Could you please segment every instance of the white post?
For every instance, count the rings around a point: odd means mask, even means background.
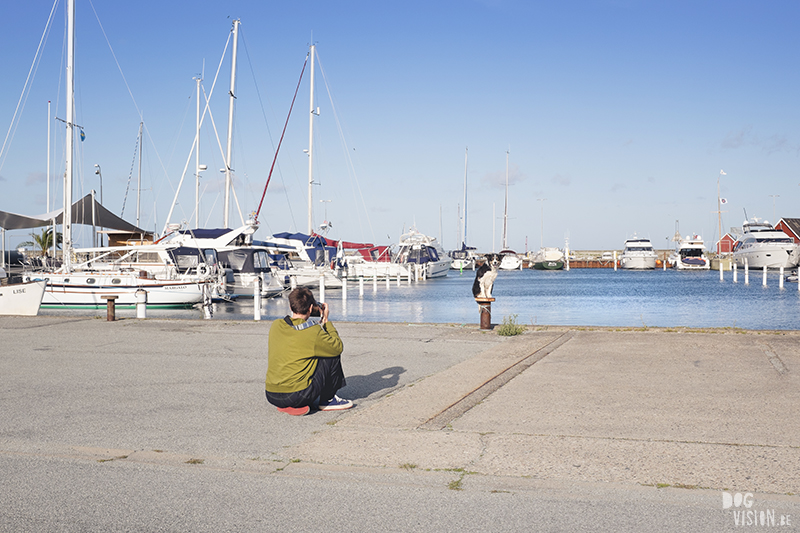
[[[737,268],[737,264],[734,262],[732,262],[733,277],[733,281],[734,283],[738,283],[738,278],[737,273],[738,275]]]
[[[290,288],[293,290],[297,288],[297,283],[296,276],[290,276]]]
[[[364,293],[364,280],[363,276],[361,276],[357,279],[359,279],[359,297],[363,297]]]
[[[390,287],[390,277],[387,272],[387,274],[385,280],[386,286],[387,291]]]
[[[319,299],[320,303],[325,303],[325,280],[324,271],[320,271],[319,287],[320,285],[319,294],[320,294]]]
[[[412,281],[412,272],[410,264],[408,267],[408,275],[407,282],[408,280],[408,285],[411,285]]]
[[[137,319],[146,319],[146,312],[147,292],[143,289],[140,288],[135,292],[136,304]]]
[[[375,271],[373,275],[373,290],[374,292],[377,291],[377,272]]]
[[[724,281],[724,264],[720,259],[719,268],[719,276],[720,282]]]
[[[261,277],[259,276],[254,282],[253,296],[254,304],[254,321],[261,321]]]
[[[780,269],[779,288],[782,289],[784,288],[784,268],[785,267],[781,266]]]
[[[617,271],[617,253],[616,249],[613,253],[613,264],[614,271]]]
[[[763,273],[762,280],[762,284],[765,288],[767,285],[767,267],[765,264],[762,269]]]
[[[209,287],[207,282],[203,282],[202,286],[203,302],[204,319],[208,320],[212,318],[211,299],[209,293]]]
[[[401,276],[399,272],[398,271],[396,283],[399,288],[401,285]]]
[[[347,298],[347,278],[343,276],[342,281],[342,300],[346,300]]]
[[[744,267],[745,271],[745,285],[749,284],[749,263],[746,257],[745,259]]]

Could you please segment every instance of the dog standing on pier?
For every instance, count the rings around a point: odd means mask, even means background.
[[[481,298],[492,298],[492,291],[494,283],[498,273],[498,268],[500,264],[500,258],[498,254],[488,254],[483,264],[478,268],[472,290],[473,294],[476,299]]]

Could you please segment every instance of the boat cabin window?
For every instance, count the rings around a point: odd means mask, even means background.
[[[247,261],[248,255],[248,250],[232,250],[227,253],[227,257],[231,268],[236,272],[241,272],[244,268]]]
[[[197,266],[199,262],[199,257],[195,255],[175,255],[176,266],[180,269],[185,269],[198,267]]]
[[[210,266],[214,266],[217,265],[218,261],[217,253],[215,249],[203,249],[202,252],[205,259],[205,263]]]
[[[86,283],[89,284],[94,284],[96,282],[95,278],[87,278]]]
[[[262,250],[260,250],[255,253],[253,257],[254,263],[254,267],[257,271],[262,270],[269,270],[269,258],[267,252]]]
[[[112,279],[111,283],[114,284],[119,284],[121,283],[121,279],[117,278],[113,279]]]

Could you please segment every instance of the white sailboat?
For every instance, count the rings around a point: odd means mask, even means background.
[[[465,164],[464,179],[463,202],[463,212],[461,215],[461,249],[453,250],[448,254],[452,260],[450,268],[456,270],[475,269],[476,257],[473,247],[468,247],[466,243],[467,241],[467,180],[468,158],[468,149],[465,149]]]
[[[505,191],[505,201],[503,225],[502,248],[499,253],[502,259],[499,268],[503,270],[517,270],[522,268],[522,259],[518,256],[516,252],[508,248],[507,243],[507,231],[508,209],[508,165],[509,153],[507,150],[506,155],[506,168]]]
[[[42,281],[32,281],[32,282],[9,284],[11,285],[0,285],[0,315],[10,315],[33,316],[39,315],[38,314],[46,286],[46,282]],[[6,274],[4,269],[0,266],[0,282],[5,282]]]
[[[63,264],[59,269],[28,273],[24,277],[25,281],[47,281],[41,305],[48,307],[100,307],[106,305],[105,297],[116,297],[117,305],[132,306],[136,304],[136,292],[141,289],[147,291],[147,306],[190,306],[203,300],[205,282],[162,280],[139,272],[118,270],[110,271],[98,271],[89,264],[80,269],[74,264],[73,223],[73,168],[75,131],[74,114],[74,91],[75,9],[74,0],[67,0],[67,53],[66,76],[66,127],[63,220]]]

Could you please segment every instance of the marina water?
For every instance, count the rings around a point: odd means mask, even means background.
[[[492,323],[501,323],[505,317],[515,317],[517,323],[528,325],[563,325],[572,326],[737,328],[761,330],[800,330],[800,294],[796,283],[787,283],[781,290],[777,272],[768,274],[768,286],[762,286],[762,271],[750,271],[749,285],[744,283],[744,272],[739,270],[737,283],[733,283],[733,273],[727,270],[721,283],[718,271],[631,271],[607,269],[572,269],[568,271],[500,271],[495,284]],[[359,282],[349,281],[346,300],[340,290],[326,290],[325,300],[331,307],[331,319],[341,321],[479,324],[479,311],[470,291],[475,276],[472,271],[451,271],[447,277],[408,284],[404,279],[399,286],[393,279],[387,289],[385,281],[379,280],[375,290],[371,279],[365,279],[363,296],[359,296]],[[214,303],[212,320],[253,320],[253,299],[241,299],[234,302]],[[289,313],[288,298],[280,297],[262,301],[262,320],[273,320]],[[154,318],[203,319],[200,309],[148,309],[147,316]],[[43,310],[42,315],[102,315],[104,310]],[[135,310],[118,309],[119,318],[135,317]]]

